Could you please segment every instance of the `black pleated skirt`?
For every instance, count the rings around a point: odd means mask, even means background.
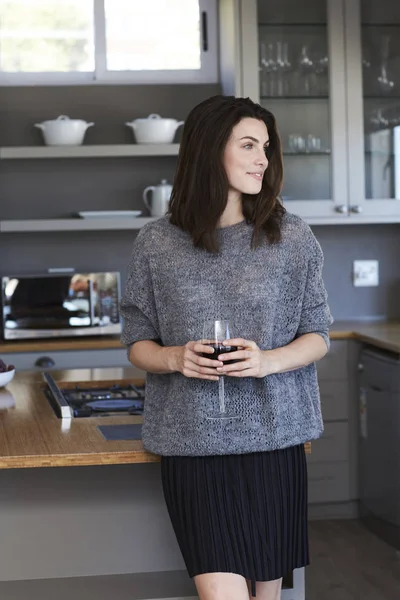
[[[218,572],[227,572],[239,574],[251,581],[253,597],[255,594],[255,582],[275,580],[290,574],[292,570],[309,564],[307,513],[307,469],[304,445],[300,445],[280,450],[239,455],[206,456],[200,457],[161,457],[162,484],[167,507],[179,546],[190,577],[205,573]]]

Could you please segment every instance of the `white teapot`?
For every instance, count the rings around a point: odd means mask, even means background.
[[[159,185],[146,187],[143,192],[143,202],[150,212],[151,216],[156,217],[161,217],[165,215],[168,209],[168,206],[172,190],[172,185],[168,183],[164,178]],[[152,193],[150,202],[148,196],[150,191]]]

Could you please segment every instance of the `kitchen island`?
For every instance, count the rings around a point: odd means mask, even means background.
[[[195,597],[195,588],[188,576],[166,510],[161,487],[159,457],[145,451],[141,441],[105,441],[97,425],[136,423],[142,419],[138,416],[95,417],[67,420],[58,418],[43,392],[44,382],[40,372],[20,372],[0,395],[0,452],[0,506],[2,537],[0,548],[0,597],[9,600],[24,600],[29,597],[35,600],[66,600],[76,596],[80,600],[128,600],[172,598],[182,600]],[[108,369],[82,369],[51,372],[56,381],[115,381],[130,379],[137,383],[135,370],[128,367]],[[295,589],[284,590],[282,599],[304,600],[304,582],[303,569],[294,573]]]
[[[36,467],[55,467],[159,462],[159,457],[145,451],[141,441],[107,441],[98,429],[98,425],[141,423],[141,416],[129,416],[95,417],[67,420],[58,418],[44,393],[44,380],[41,372],[19,372],[5,390],[0,390],[0,401],[14,403],[13,409],[0,412],[0,469]],[[57,382],[92,381],[105,380],[114,383],[121,380],[129,380],[137,384],[143,383],[136,378],[134,368],[124,368],[94,369],[77,369],[51,372],[53,377]]]
[[[159,457],[144,450],[141,440],[106,441],[98,428],[99,425],[117,425],[141,423],[142,418],[138,416],[103,416],[75,419],[59,419],[44,394],[44,380],[41,372],[19,372],[5,390],[0,390],[0,402],[14,404],[11,408],[0,412],[0,469],[40,467],[55,467],[147,463],[159,462]],[[121,380],[128,380],[139,386],[143,380],[138,380],[135,370],[129,367],[122,368],[78,369],[51,372],[56,382],[103,381],[114,383]]]

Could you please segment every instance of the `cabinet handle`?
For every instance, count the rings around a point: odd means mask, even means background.
[[[358,214],[362,213],[362,206],[358,205],[351,205],[350,207],[350,211],[353,213]]]
[[[335,207],[335,211],[342,214],[348,214],[348,206],[344,204],[342,205],[336,205]]]
[[[202,11],[201,16],[202,28],[201,26],[202,43],[203,51],[206,52],[208,51],[208,28],[207,13],[206,11]]]
[[[360,362],[357,366],[358,373],[359,372],[363,372],[364,370],[364,365],[361,363]]]
[[[43,368],[50,368],[55,366],[55,362],[51,357],[45,356],[43,356],[38,358],[35,362],[35,366],[37,366]]]

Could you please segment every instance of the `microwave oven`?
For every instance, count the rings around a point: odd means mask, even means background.
[[[120,292],[120,274],[116,272],[72,273],[58,273],[57,274],[1,276],[1,304],[2,336],[4,341],[27,339],[85,336],[115,335],[121,333],[121,327],[119,310]]]

